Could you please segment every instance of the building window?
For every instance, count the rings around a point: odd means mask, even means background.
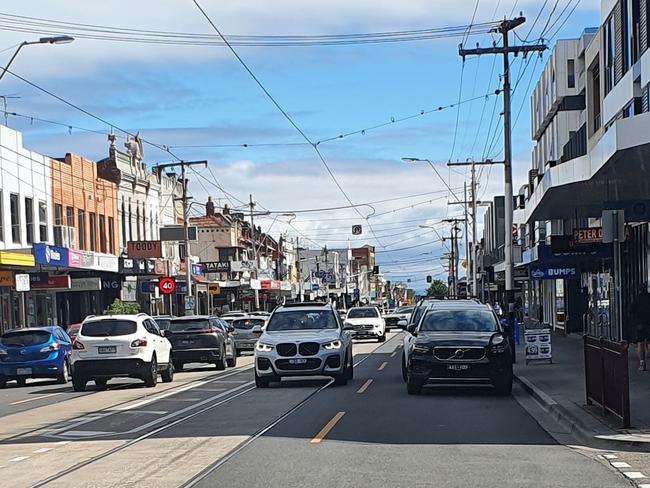
[[[605,22],[603,26],[603,41],[604,45],[603,49],[605,66],[604,74],[605,88],[605,96],[610,92],[614,85],[614,23],[613,18],[611,15]]]
[[[130,202],[129,204],[128,219],[128,228],[129,226],[128,233],[128,240],[131,241],[133,240],[133,236],[132,219],[133,215],[132,214],[132,206]]]
[[[66,210],[66,225],[69,227],[74,227],[74,209],[71,207],[67,207]]]
[[[122,243],[122,247],[126,248],[127,244],[127,240],[126,219],[126,211],[124,201],[122,201],[121,210],[121,229]]]
[[[630,0],[630,10],[629,14],[630,18],[630,32],[631,56],[631,65],[635,64],[639,59],[641,51],[641,27],[640,22],[641,14],[640,9],[642,1],[648,1],[646,0]]]
[[[61,204],[55,204],[54,207],[54,225],[59,226],[63,225],[63,209]]]
[[[40,242],[48,242],[48,229],[47,208],[47,204],[43,201],[39,201],[39,238]]]
[[[89,215],[89,245],[90,251],[96,251],[97,231],[97,221],[96,214],[91,212]]]
[[[85,221],[85,212],[82,210],[78,210],[77,218],[78,222],[78,235],[79,249],[86,250],[86,237],[85,232],[86,228]]]
[[[110,254],[114,254],[115,252],[114,231],[114,221],[113,217],[108,217],[108,241],[109,245],[108,249]]]
[[[136,204],[136,230],[137,240],[139,241],[141,240],[141,236],[140,217],[140,208],[138,204]]]
[[[33,199],[31,198],[25,197],[25,214],[26,232],[26,236],[27,244],[34,244],[34,216]]]
[[[4,242],[4,212],[3,193],[1,189],[0,190],[0,242]]]
[[[567,62],[567,84],[568,88],[575,88],[575,63],[574,59],[568,59]]]
[[[154,228],[154,224],[153,211],[150,211],[150,218],[149,222],[150,226],[150,239],[153,240],[155,239]]]
[[[100,252],[105,253],[107,249],[106,242],[105,215],[99,215],[98,226],[99,224],[99,244]]]

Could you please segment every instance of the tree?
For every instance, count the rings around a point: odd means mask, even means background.
[[[131,303],[123,302],[119,299],[115,299],[111,305],[106,309],[105,314],[110,315],[125,315],[136,314],[140,312],[140,307],[138,303]]]
[[[448,294],[448,288],[446,284],[441,280],[433,280],[433,281],[427,290],[427,297],[438,298],[446,297]]]

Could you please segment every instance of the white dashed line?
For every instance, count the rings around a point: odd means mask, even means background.
[[[48,452],[49,451],[53,449],[54,448],[41,448],[34,451],[33,451],[35,454]]]
[[[20,456],[13,458],[8,461],[9,462],[20,462],[20,461],[28,459],[31,456]]]
[[[60,446],[65,445],[71,442],[69,441],[60,441],[56,442],[52,445]]]
[[[637,486],[639,487],[637,488],[650,488],[650,484],[641,484]],[[1,469],[1,465],[0,467]]]
[[[604,458],[609,459],[617,459],[618,457],[618,456],[611,454],[607,454],[603,455]]]
[[[646,478],[646,477],[643,473],[639,472],[624,472],[625,476],[626,476],[631,479],[639,479]]]
[[[631,467],[628,463],[624,462],[612,462],[611,465],[616,468],[629,468]]]

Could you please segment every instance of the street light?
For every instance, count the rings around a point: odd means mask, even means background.
[[[74,38],[70,36],[64,35],[65,36],[43,37],[36,41],[25,41],[20,44],[15,52],[7,64],[3,69],[2,73],[0,73],[0,81],[4,76],[8,69],[20,51],[24,46],[38,44],[67,44],[73,42]]]

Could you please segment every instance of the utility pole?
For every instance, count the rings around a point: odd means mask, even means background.
[[[467,205],[471,205],[472,235],[472,252],[471,259],[472,281],[472,297],[478,298],[477,265],[477,249],[478,245],[477,226],[477,205],[483,205],[483,202],[478,202],[477,192],[476,165],[484,165],[503,164],[503,161],[494,161],[490,159],[482,161],[469,160],[465,162],[448,162],[448,166],[471,166],[471,181],[470,185],[471,191],[471,200],[467,201],[467,194],[464,202],[451,202],[448,204],[462,204],[465,209],[465,217],[467,220]],[[466,233],[467,231],[467,222],[466,224]]]
[[[296,237],[296,250],[297,270],[297,274],[299,294],[300,302],[304,302],[304,298],[302,286],[301,265],[302,267],[300,256],[300,248],[299,237]]]
[[[186,177],[186,167],[190,167],[199,165],[207,167],[209,161],[205,160],[199,161],[181,161],[174,163],[161,164],[154,166],[154,170],[160,171],[165,168],[172,167],[181,166],[182,194],[183,218],[184,236],[185,256],[186,278],[187,286],[186,302],[188,302],[193,295],[192,278],[192,271],[189,232],[189,209],[188,200],[192,198],[188,196],[188,181]],[[195,299],[192,307],[188,309],[187,306],[185,312],[189,311],[193,314],[196,314],[196,310],[197,304]]]
[[[511,112],[509,58],[510,54],[517,55],[521,52],[524,57],[530,52],[541,52],[547,49],[546,44],[537,44],[514,46],[509,45],[509,32],[524,23],[526,19],[522,16],[511,20],[504,20],[493,31],[502,34],[502,47],[494,45],[490,48],[463,49],[462,43],[459,47],[459,54],[464,60],[467,55],[498,54],[503,55],[503,85],[504,107],[503,113],[504,119],[504,169],[505,221],[505,271],[506,301],[508,305],[508,321],[511,330],[514,330],[514,285],[512,243],[513,203],[512,168],[511,127]]]
[[[460,229],[457,224],[460,222],[466,221],[466,219],[452,219],[454,218],[442,220],[448,222],[452,224],[450,240],[451,240],[451,262],[450,264],[452,268],[452,285],[454,298],[458,298],[458,263],[459,259],[458,240],[458,233]],[[446,239],[443,236],[443,241]]]
[[[252,194],[250,194],[250,204],[249,202],[250,210],[251,230],[252,252],[255,270],[254,270],[256,280],[258,277],[257,269],[258,267],[257,253],[256,246],[256,231],[254,223],[254,211],[255,205],[253,201]],[[259,298],[259,290],[254,288],[255,306],[255,311],[259,310],[260,305]]]

